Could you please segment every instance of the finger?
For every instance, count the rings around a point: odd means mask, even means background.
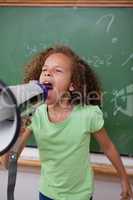
[[[129,200],[130,198],[130,194],[127,192],[122,192],[121,195],[121,200]]]
[[[130,197],[123,197],[119,200],[130,200]]]

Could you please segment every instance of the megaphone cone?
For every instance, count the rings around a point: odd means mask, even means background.
[[[40,104],[44,102],[44,100],[46,100],[48,92],[48,87],[45,86],[36,81],[33,81],[27,84],[24,84],[15,86],[11,86],[7,87],[6,84],[1,81],[0,82],[0,155],[2,155],[8,151],[15,143],[18,137],[20,129],[21,123],[21,116],[27,115],[28,113],[36,111],[35,110],[35,105],[36,103]]]
[[[16,141],[17,140],[20,128],[20,114],[19,110],[17,106],[17,102],[15,97],[10,89],[1,81],[0,82],[0,155],[1,155],[8,151],[11,147]]]

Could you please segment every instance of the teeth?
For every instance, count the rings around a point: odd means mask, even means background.
[[[51,83],[45,82],[45,84],[48,89],[52,89],[53,87]]]
[[[43,84],[48,85],[53,85],[50,83],[46,82]]]

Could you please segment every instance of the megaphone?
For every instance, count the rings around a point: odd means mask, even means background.
[[[48,94],[48,90],[49,90],[51,86],[49,85],[45,85],[41,84],[37,81],[32,81],[26,84],[23,84],[15,86],[10,86],[8,87],[4,82],[0,81],[0,155],[2,155],[8,151],[15,143],[18,137],[21,125],[21,117],[23,117],[34,113],[35,109],[36,109],[36,105],[38,106],[46,100]]]

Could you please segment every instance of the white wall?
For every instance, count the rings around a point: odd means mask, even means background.
[[[23,169],[18,169],[17,180],[15,190],[15,200],[28,200],[26,199],[34,200],[38,200],[38,187],[39,175],[39,171],[34,170],[30,169],[26,169],[22,170]],[[120,189],[120,185],[118,181],[118,180],[119,179],[106,177],[96,176],[95,179],[95,187],[94,200],[119,200]],[[6,170],[1,169],[0,172],[0,200],[7,200],[6,195],[7,180],[8,174]]]
[[[39,172],[36,172],[32,170],[30,172],[30,169],[25,170],[19,169],[17,174],[17,178],[15,190],[15,200],[29,200],[27,199],[34,200],[38,200],[38,192],[37,187],[38,189]],[[7,195],[6,197],[7,190],[6,192],[7,186],[8,173],[7,170],[0,169],[0,200],[7,200]]]

